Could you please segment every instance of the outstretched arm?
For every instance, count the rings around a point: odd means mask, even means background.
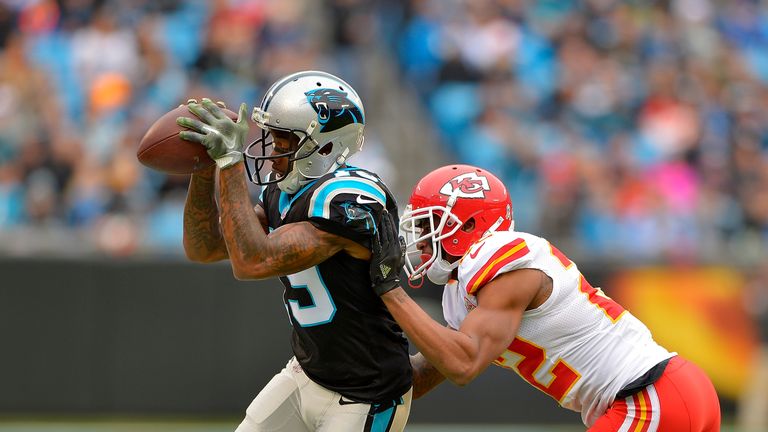
[[[530,269],[518,270],[502,274],[481,288],[477,295],[478,307],[469,312],[458,331],[444,327],[434,320],[398,286],[399,280],[387,268],[400,269],[403,263],[404,245],[391,215],[385,214],[379,224],[380,230],[375,238],[370,270],[374,291],[379,294],[390,312],[424,357],[443,375],[456,384],[465,385],[487,368],[510,344],[517,333],[523,314],[542,289],[542,272]]]
[[[409,338],[432,365],[449,380],[458,385],[466,385],[482,373],[509,345],[516,335],[524,310],[530,302],[527,295],[518,295],[522,291],[532,291],[522,286],[527,275],[516,274],[519,270],[515,272],[506,273],[485,286],[478,294],[478,307],[468,314],[458,331],[444,327],[434,320],[401,288],[394,289],[381,297],[387,307]]]
[[[413,398],[418,399],[436,387],[446,379],[421,353],[418,353],[410,357],[411,364],[413,372]]]

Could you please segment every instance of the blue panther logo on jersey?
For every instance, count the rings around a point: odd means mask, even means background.
[[[361,206],[355,203],[347,202],[341,204],[341,207],[345,210],[346,216],[346,220],[345,224],[349,226],[355,226],[363,228],[367,231],[372,229],[375,234],[376,228],[375,220],[370,208],[366,206]]]
[[[320,132],[329,132],[343,127],[349,124],[357,123],[364,124],[364,118],[362,113],[358,106],[347,97],[347,93],[339,90],[327,88],[320,88],[306,92],[307,99],[313,108],[317,112],[319,122],[322,126]]]

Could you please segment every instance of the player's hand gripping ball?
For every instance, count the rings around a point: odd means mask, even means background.
[[[194,116],[177,118],[177,124],[188,129],[179,133],[181,139],[200,144],[206,148],[208,154],[215,162],[219,169],[223,169],[234,165],[243,161],[243,153],[249,130],[247,118],[247,107],[245,103],[241,104],[235,121],[228,117],[223,111],[221,106],[214,103],[209,99],[203,98],[201,103],[192,102],[187,104],[189,110]]]
[[[215,162],[209,155],[206,147],[195,142],[185,140],[180,137],[180,132],[190,130],[177,124],[177,117],[195,117],[186,104],[178,107],[166,113],[153,123],[141,140],[137,152],[137,158],[145,166],[168,174],[185,175],[212,166]],[[219,110],[232,120],[237,120],[238,114],[221,106]]]

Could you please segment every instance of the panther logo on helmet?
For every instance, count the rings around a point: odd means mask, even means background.
[[[347,93],[335,89],[325,88],[319,88],[304,93],[307,97],[308,101],[317,113],[319,122],[322,126],[320,132],[327,132],[339,129],[349,124],[354,123],[364,124],[364,119],[360,109],[347,97]]]
[[[311,181],[337,169],[363,148],[365,112],[362,101],[354,89],[342,79],[326,72],[309,70],[294,73],[280,78],[268,89],[260,106],[254,108],[251,118],[261,129],[261,137],[250,144],[244,153],[248,175],[252,182],[262,186],[276,183],[282,192],[293,194]],[[274,135],[275,131],[290,132],[294,141],[298,137],[298,142],[288,153],[274,152]],[[278,173],[266,172],[272,162],[288,157],[288,168],[286,172]]]
[[[456,176],[442,186],[439,193],[450,196],[455,193],[457,197],[466,198],[485,198],[485,191],[489,191],[490,189],[489,183],[487,178],[479,175],[474,172],[470,172]]]

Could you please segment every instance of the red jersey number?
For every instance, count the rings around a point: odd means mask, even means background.
[[[546,384],[539,382],[536,377],[538,371],[545,364],[546,354],[544,349],[526,340],[516,337],[510,345],[507,352],[497,359],[497,364],[503,367],[512,368],[525,380],[530,384],[561,403],[564,397],[573,386],[580,378],[580,374],[559,358],[548,372],[553,378]],[[510,351],[523,357],[514,364],[508,364],[515,359],[506,357]]]
[[[579,290],[583,293],[587,295],[588,300],[602,310],[611,321],[615,323],[621,316],[625,312],[624,308],[609,297],[604,294],[601,289],[592,287],[584,277],[580,274]],[[563,266],[566,269],[570,268],[574,263],[557,248],[550,244],[550,249],[552,254]]]

